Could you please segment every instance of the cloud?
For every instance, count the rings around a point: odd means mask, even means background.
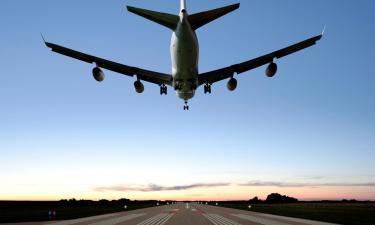
[[[104,187],[97,187],[92,190],[102,192],[108,191],[127,192],[135,191],[140,192],[146,192],[169,191],[180,191],[193,189],[198,188],[209,188],[231,186],[254,187],[268,187],[291,188],[297,188],[308,187],[312,188],[325,187],[375,187],[375,182],[352,183],[348,182],[331,182],[333,183],[325,182],[313,182],[309,183],[299,182],[281,182],[269,181],[256,180],[245,183],[231,183],[227,182],[217,183],[197,183],[185,185],[167,186],[163,186],[154,184],[144,185],[119,185]]]
[[[297,178],[305,179],[310,180],[317,180],[330,179],[330,177],[318,175],[306,175],[304,176],[297,176]]]
[[[240,186],[257,187],[266,187],[264,186],[273,187],[279,187],[283,188],[288,187],[375,187],[375,182],[352,183],[348,182],[335,182],[331,183],[327,182],[323,183],[316,182],[310,183],[288,182],[283,182],[263,181],[251,181],[243,184],[239,184]]]
[[[97,187],[93,189],[96,191],[101,191],[99,192],[108,191],[117,191],[122,192],[135,191],[144,192],[165,191],[176,191],[187,190],[196,188],[215,187],[219,187],[228,186],[232,184],[230,183],[196,183],[194,184],[185,185],[173,186],[162,186],[154,184],[151,184],[143,186],[125,185],[121,185],[106,187]]]

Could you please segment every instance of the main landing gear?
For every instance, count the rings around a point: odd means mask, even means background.
[[[160,95],[164,95],[163,94],[167,95],[167,86],[165,84],[161,84],[160,87]]]
[[[207,83],[204,85],[204,94],[208,94],[207,93],[211,94],[211,84]]]
[[[185,101],[185,105],[183,107],[184,110],[187,111],[189,110],[188,101]]]

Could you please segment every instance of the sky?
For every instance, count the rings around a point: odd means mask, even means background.
[[[45,47],[40,34],[48,41],[121,63],[167,73],[172,72],[169,50],[171,31],[126,11],[128,5],[176,14],[179,9],[179,1],[145,0],[110,0],[104,1],[82,0],[48,1],[2,0],[0,4],[0,63],[1,67],[0,100],[0,200],[56,200],[69,198],[86,199],[118,199],[123,197],[132,199],[217,200],[249,199],[255,196],[264,198],[271,193],[276,192],[306,200],[354,198],[375,200],[375,77],[372,69],[375,56],[374,1],[334,0],[301,1],[297,0],[263,0],[241,1],[240,9],[199,29],[197,33],[200,43],[199,71],[205,72],[251,59],[319,34],[326,24],[325,36],[317,45],[276,61],[279,66],[278,74],[272,79],[265,77],[263,67],[238,75],[238,89],[234,92],[228,92],[225,81],[214,84],[211,95],[204,95],[202,86],[190,103],[190,112],[182,111],[183,102],[169,89],[168,96],[159,96],[159,86],[146,83],[143,95],[136,94],[132,85],[135,79],[105,70],[106,80],[99,84],[91,76],[92,65],[53,53]],[[187,0],[189,14],[234,3],[230,0],[205,1]]]

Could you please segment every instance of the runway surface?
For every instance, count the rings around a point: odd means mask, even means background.
[[[63,221],[36,222],[32,223],[16,223],[19,225],[332,225],[332,223],[321,222],[295,218],[278,216],[234,209],[225,208],[214,206],[204,205],[192,203],[179,203],[172,205],[162,206],[118,213],[97,216]]]

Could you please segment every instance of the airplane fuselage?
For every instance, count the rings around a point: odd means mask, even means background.
[[[195,31],[192,29],[188,19],[188,15],[185,10],[181,10],[180,15],[180,20],[175,31],[173,32],[171,42],[171,56],[172,66],[173,86],[177,93],[178,97],[186,101],[194,97],[196,88],[198,87],[198,70],[199,48],[198,40]]]

